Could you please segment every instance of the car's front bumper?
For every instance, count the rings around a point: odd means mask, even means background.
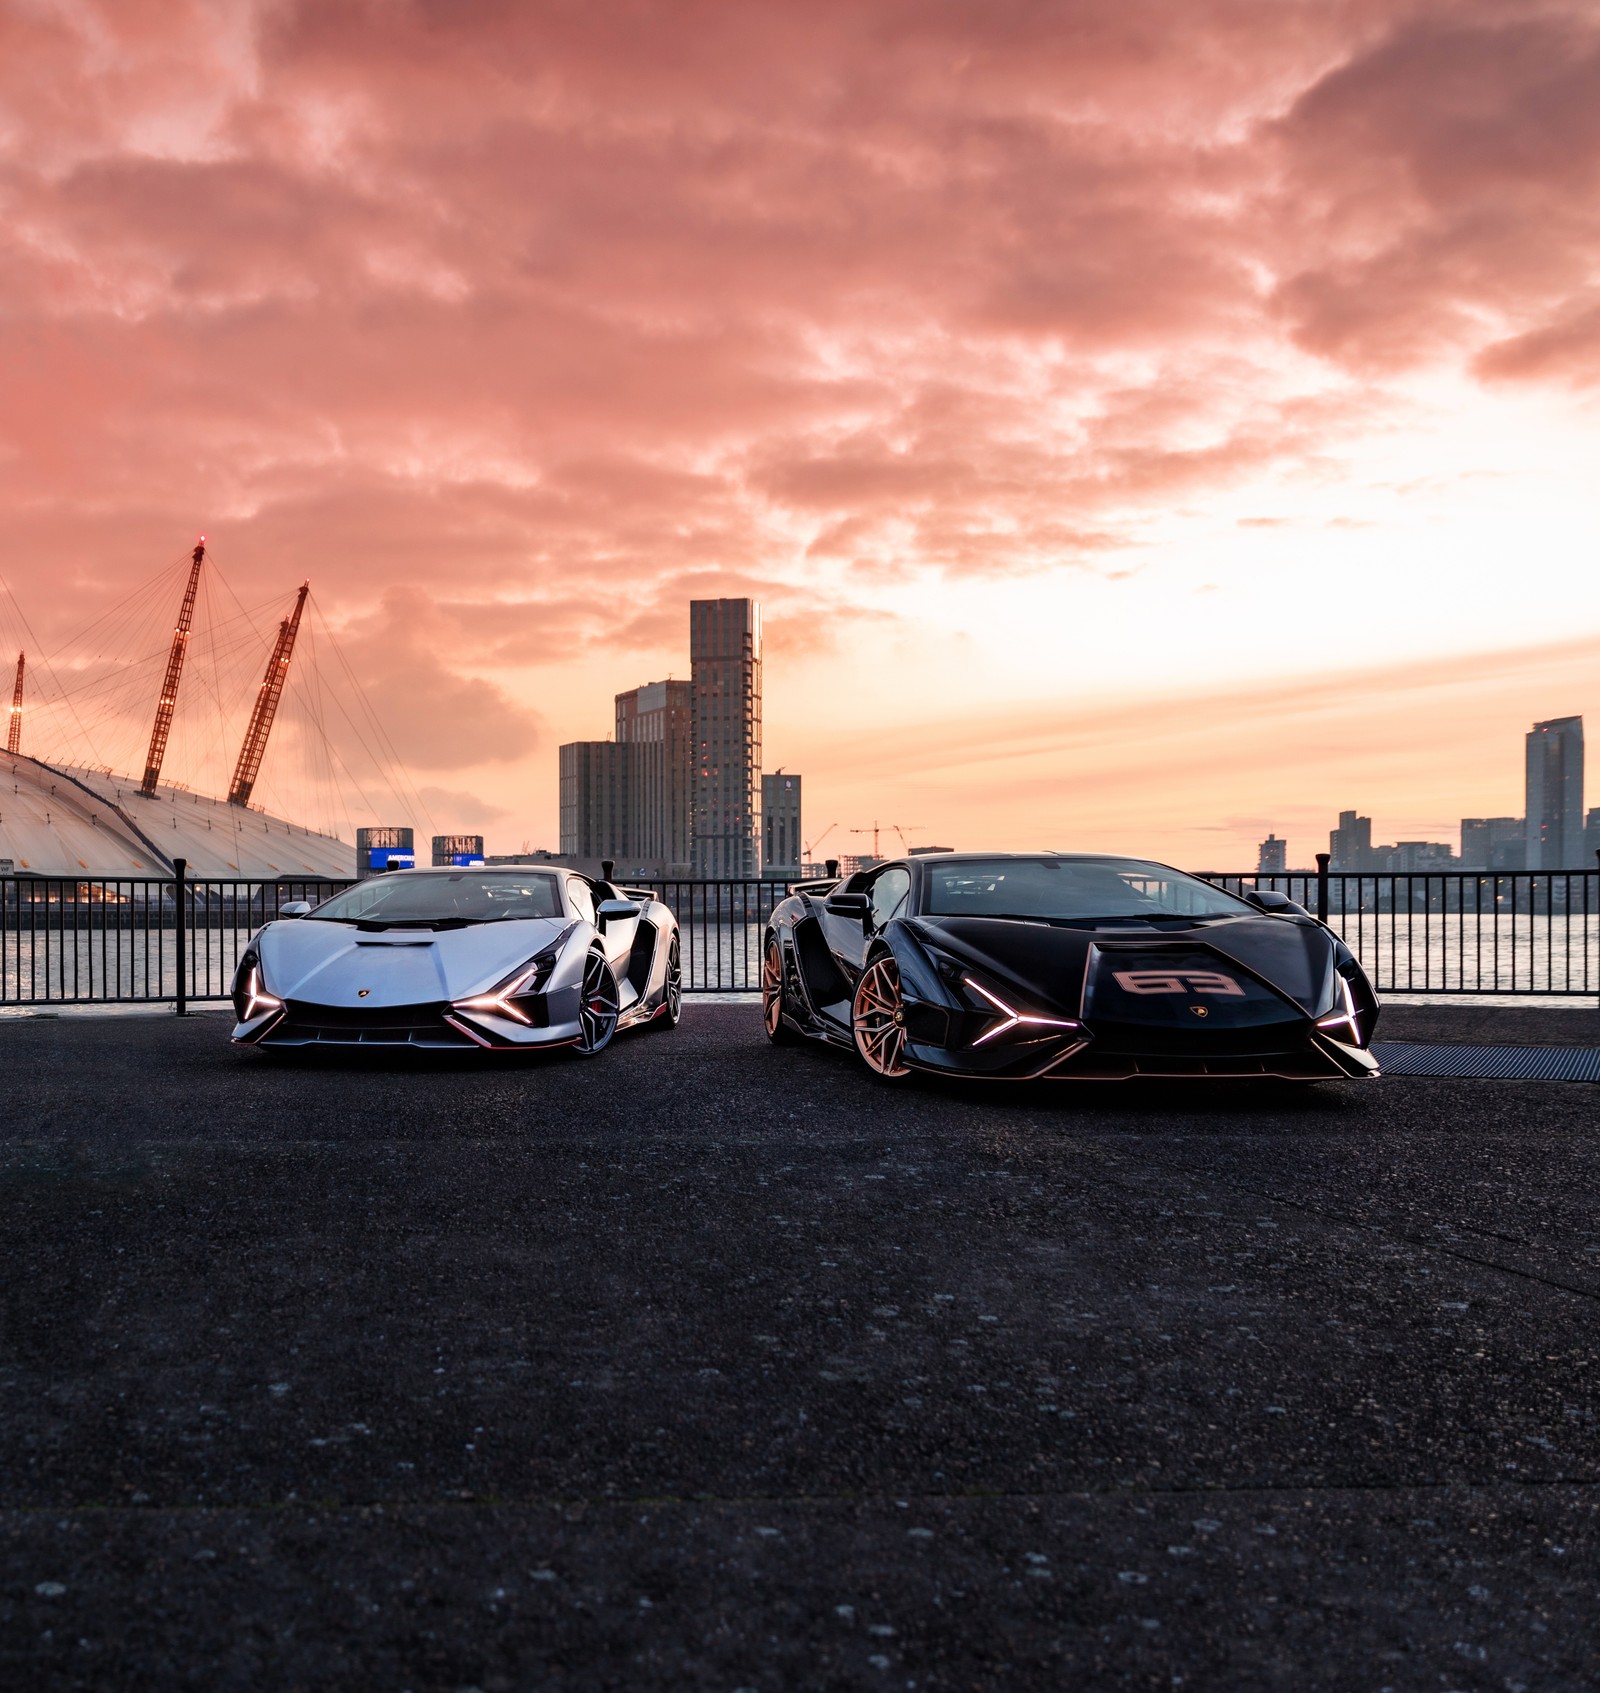
[[[288,1000],[273,1014],[234,1026],[233,1042],[267,1049],[330,1048],[515,1051],[554,1047],[575,1043],[580,1037],[577,987],[554,990],[530,1003],[522,1002],[529,1021],[481,1008],[465,1009],[449,1002],[377,1007],[328,1006],[306,1001]]]

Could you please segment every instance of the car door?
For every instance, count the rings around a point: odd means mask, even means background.
[[[830,948],[852,982],[860,975],[873,940],[892,917],[904,908],[910,887],[910,873],[903,865],[889,865],[854,876],[843,891],[866,894],[869,904],[865,919],[828,915],[825,920]]]
[[[626,975],[631,951],[638,932],[641,908],[635,902],[627,901],[633,914],[627,918],[614,918],[598,926],[607,957],[620,981]],[[607,901],[626,901],[626,896],[611,883],[597,881],[589,884],[589,890],[596,907]]]

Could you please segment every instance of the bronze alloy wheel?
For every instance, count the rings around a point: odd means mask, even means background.
[[[870,1069],[883,1080],[897,1081],[912,1074],[903,1057],[905,1042],[905,1012],[898,967],[893,957],[885,953],[870,963],[859,982],[852,1003],[852,1030],[859,1055]]]
[[[662,1012],[659,1014],[666,1028],[675,1028],[681,1019],[683,996],[681,957],[679,937],[674,934],[669,946],[665,979]]]
[[[769,1040],[775,1045],[793,1045],[799,1038],[784,1020],[784,967],[781,946],[776,935],[769,934],[764,948],[762,970],[762,1006],[764,1027]]]
[[[614,973],[604,956],[597,951],[588,955],[585,965],[579,1015],[581,1034],[573,1050],[581,1056],[592,1057],[604,1050],[615,1034],[620,1010],[620,993]]]

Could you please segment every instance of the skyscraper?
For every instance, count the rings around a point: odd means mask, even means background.
[[[695,875],[703,877],[754,877],[760,874],[761,834],[762,689],[760,608],[749,598],[691,601],[691,678],[693,694],[693,739],[692,859]]]
[[[780,771],[762,776],[763,861],[762,874],[767,877],[797,879],[802,873],[801,777],[797,774]]]
[[[629,849],[617,856],[657,866],[661,875],[687,875],[691,864],[691,801],[694,763],[693,688],[689,681],[670,680],[650,683],[615,696],[616,742],[631,746]]]
[[[634,747],[610,741],[564,743],[559,749],[560,814],[560,852],[564,858],[629,860],[635,857],[631,797]]]
[[[1338,827],[1330,833],[1330,867],[1335,870],[1358,872],[1372,868],[1372,823],[1370,818],[1358,816],[1354,810],[1339,813]]]
[[[1286,869],[1287,847],[1286,841],[1269,832],[1269,836],[1259,844],[1257,874],[1272,874],[1283,873]]]
[[[1581,717],[1576,716],[1535,723],[1526,738],[1526,814],[1527,869],[1535,870],[1577,869],[1583,867],[1583,771],[1584,755]]]

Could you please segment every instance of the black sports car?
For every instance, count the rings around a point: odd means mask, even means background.
[[[1239,897],[1167,866],[1128,858],[1084,855],[950,853],[887,862],[837,882],[801,882],[773,912],[763,943],[763,1011],[768,1038],[779,1044],[806,1037],[853,1048],[876,1076],[895,1081],[918,1071],[979,1078],[1272,1077],[1308,1081],[1378,1074],[1368,1050],[1379,1014],[1375,993],[1354,956],[1332,931],[1282,894],[1256,890]]]

